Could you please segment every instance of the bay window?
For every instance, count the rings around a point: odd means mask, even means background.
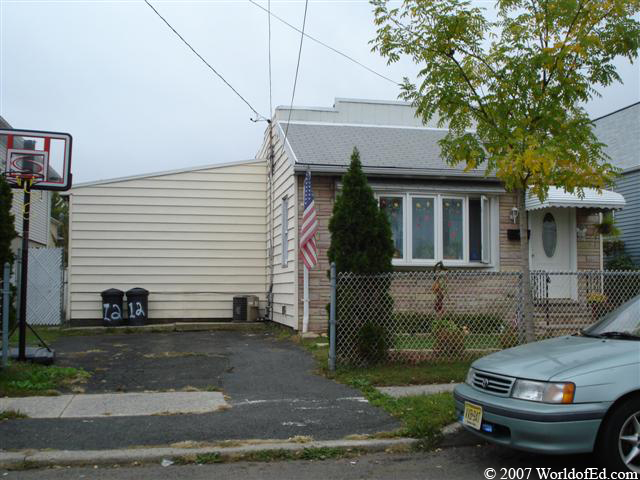
[[[467,195],[392,193],[380,193],[377,197],[381,208],[385,213],[390,222],[395,249],[393,263],[397,265],[432,265],[439,261],[449,265],[490,264],[490,200],[482,195]]]

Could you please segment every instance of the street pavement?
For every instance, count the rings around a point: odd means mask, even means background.
[[[523,477],[509,476],[509,472],[505,470],[506,478],[527,478],[532,480],[541,478],[536,468],[549,468],[557,472],[565,468],[581,471],[594,466],[591,457],[586,455],[564,456],[545,456],[519,452],[502,447],[483,444],[449,448],[423,453],[399,454],[383,453],[335,460],[274,462],[268,463],[244,462],[208,465],[166,466],[157,465],[151,466],[107,468],[68,468],[26,471],[6,472],[0,478],[10,480],[16,479],[31,480],[46,478],[50,480],[93,479],[98,480],[154,480],[160,478],[164,480],[179,480],[183,479],[198,480],[223,479],[227,480],[278,479],[314,480],[339,479],[351,480],[362,479],[380,480],[384,479],[405,480],[413,479],[462,480],[484,480],[486,469],[494,469],[498,479],[503,473],[502,469],[516,468],[532,469],[528,478],[526,470],[522,471]]]
[[[131,334],[111,334],[60,338],[54,345],[58,356],[57,365],[82,367],[92,372],[92,376],[84,387],[86,394],[143,392],[148,391],[220,391],[230,407],[213,413],[141,416],[114,416],[91,418],[32,418],[0,421],[0,449],[52,449],[85,450],[167,445],[183,441],[214,442],[226,440],[275,439],[282,440],[296,436],[310,436],[317,440],[334,440],[353,434],[369,434],[397,429],[400,423],[380,409],[369,404],[359,391],[314,374],[315,362],[309,354],[288,340],[278,340],[271,332],[251,333],[216,331]]]

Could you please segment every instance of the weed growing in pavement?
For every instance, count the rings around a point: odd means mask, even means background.
[[[12,410],[7,410],[3,411],[0,411],[0,421],[10,420],[11,419],[21,419],[28,418],[28,416],[18,411]]]

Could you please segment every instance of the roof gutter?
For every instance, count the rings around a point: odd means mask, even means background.
[[[465,172],[461,170],[447,169],[402,168],[390,167],[371,167],[363,166],[363,172],[369,176],[387,176],[418,178],[441,179],[467,179],[477,181],[495,182],[500,181],[494,176],[487,176],[483,171],[469,172]],[[305,174],[308,169],[313,173],[320,175],[342,175],[348,170],[348,166],[338,165],[330,165],[308,164],[296,163],[293,170],[297,173]]]

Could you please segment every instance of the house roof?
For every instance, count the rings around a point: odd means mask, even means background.
[[[448,130],[423,127],[339,124],[291,121],[287,135],[287,146],[297,165],[298,171],[310,166],[312,170],[343,171],[348,167],[353,148],[357,146],[364,170],[390,174],[413,171],[431,175],[446,176],[484,177],[484,171],[478,169],[464,173],[464,164],[452,168],[441,156],[438,141],[446,136]],[[286,129],[286,122],[280,122],[281,137]]]

